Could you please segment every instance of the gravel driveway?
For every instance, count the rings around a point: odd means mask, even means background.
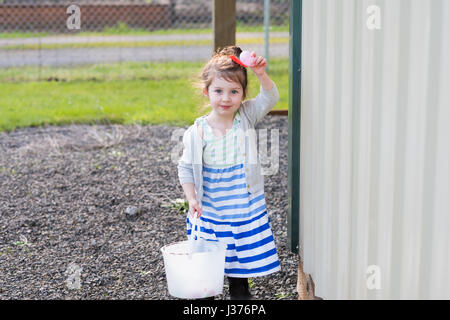
[[[172,299],[167,290],[162,256],[159,250],[163,245],[185,239],[185,216],[170,206],[170,201],[182,197],[182,189],[178,182],[176,164],[171,161],[171,152],[177,143],[170,140],[176,127],[160,126],[72,125],[61,127],[27,128],[8,133],[0,133],[0,299]],[[280,162],[277,174],[265,177],[265,191],[268,210],[283,271],[265,277],[254,278],[252,291],[257,299],[297,299],[296,282],[298,257],[286,248],[288,122],[287,117],[267,116],[257,127],[279,130]],[[228,293],[226,288],[223,296],[218,298],[228,299]]]

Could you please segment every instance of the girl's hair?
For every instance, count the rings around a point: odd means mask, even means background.
[[[248,81],[247,74],[247,69],[233,61],[229,56],[233,55],[239,58],[240,54],[242,51],[238,46],[229,46],[224,48],[218,48],[212,57],[204,67],[201,74],[202,87],[208,90],[214,78],[218,77],[228,81],[231,81],[240,83],[243,89],[243,100],[245,100]]]

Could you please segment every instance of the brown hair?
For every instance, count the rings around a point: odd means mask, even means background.
[[[229,56],[233,55],[239,58],[239,56],[242,51],[238,46],[229,46],[224,48],[218,48],[212,57],[205,66],[202,71],[201,76],[202,87],[208,90],[214,78],[217,77],[223,78],[224,80],[236,82],[240,83],[243,89],[243,99],[245,99],[248,82],[247,73],[247,69],[233,61]]]

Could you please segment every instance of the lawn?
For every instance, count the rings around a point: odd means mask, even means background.
[[[0,74],[0,131],[11,130],[22,127],[43,125],[47,124],[56,125],[75,123],[123,123],[186,125],[193,122],[196,117],[208,111],[199,108],[208,102],[192,84],[204,64],[193,62],[161,63],[145,63],[127,62],[122,63],[76,67],[76,68],[61,69],[29,67],[4,69]],[[280,97],[276,109],[285,109],[288,105],[288,59],[271,59],[269,74],[278,86]],[[249,98],[256,96],[259,90],[257,78],[249,71]]]
[[[131,28],[122,22],[115,26],[107,27],[102,30],[96,31],[75,31],[63,34],[59,33],[45,32],[0,32],[0,39],[5,38],[23,38],[40,37],[66,35],[83,36],[125,35],[137,36],[158,35],[187,34],[212,34],[212,28],[177,28],[157,30],[152,30]],[[236,27],[236,33],[245,32],[264,32],[264,26],[249,26],[238,23]],[[270,25],[270,32],[289,32],[289,24],[284,25]]]
[[[41,44],[24,44],[6,45],[1,47],[2,50],[32,50],[55,49],[69,49],[92,48],[125,48],[130,47],[134,48],[139,47],[155,47],[178,46],[186,46],[207,45],[211,45],[211,40],[172,40],[150,41],[144,41],[92,41],[79,43],[75,41],[73,43]],[[242,46],[245,45],[264,44],[264,39],[255,37],[253,38],[244,38],[237,41],[238,45]],[[276,44],[289,43],[289,38],[283,37],[271,37],[269,43],[272,44]]]

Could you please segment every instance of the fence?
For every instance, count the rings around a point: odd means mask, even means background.
[[[151,0],[129,1],[92,1],[82,0],[74,2],[54,0],[50,1],[26,0],[0,0],[0,69],[3,74],[0,81],[24,80],[16,77],[15,68],[28,67],[31,74],[36,74],[32,78],[45,79],[58,77],[58,69],[93,64],[135,62],[204,61],[212,54],[212,18],[213,0]],[[237,44],[250,50],[264,54],[264,5],[270,2],[270,57],[288,57],[289,0],[237,0],[236,5],[237,33]],[[108,79],[109,75],[105,72],[100,78]]]

